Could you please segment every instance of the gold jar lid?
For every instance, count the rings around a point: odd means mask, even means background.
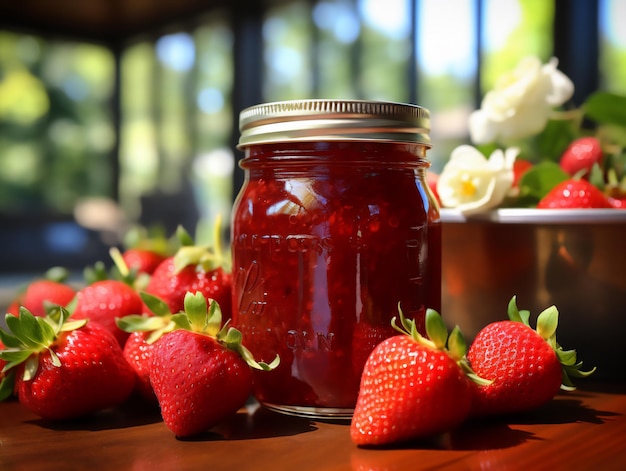
[[[245,109],[240,113],[239,122],[240,139],[238,148],[252,145],[296,141],[374,141],[419,143],[430,147],[430,115],[427,109],[416,105],[390,102],[353,100],[315,99],[276,102],[257,105]]]

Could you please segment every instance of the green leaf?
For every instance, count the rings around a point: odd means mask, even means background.
[[[179,273],[188,266],[201,264],[206,271],[210,271],[218,266],[215,259],[214,255],[209,251],[207,247],[201,246],[182,246],[173,257],[175,273]]]
[[[52,364],[56,367],[60,367],[61,366],[61,362],[58,356],[52,349],[48,349],[48,353],[50,354]]]
[[[151,312],[158,316],[164,316],[172,314],[169,307],[167,303],[158,297],[146,292],[141,292],[140,295],[143,301]]]
[[[59,266],[55,266],[50,268],[46,271],[44,275],[45,279],[54,281],[62,283],[66,281],[69,277],[69,271],[67,268]]]
[[[28,348],[35,349],[41,345],[41,342],[36,340],[39,334],[35,332],[38,330],[38,324],[34,316],[25,307],[20,307],[18,317],[12,316],[7,316],[6,320],[7,326],[16,337]]]
[[[80,328],[84,326],[88,323],[88,319],[81,319],[79,320],[72,320],[62,323],[60,327],[60,332],[68,332],[79,329]]]
[[[582,108],[587,117],[599,123],[606,124],[612,124],[626,127],[626,97],[611,93],[598,91],[589,96]]]
[[[206,329],[208,320],[207,303],[206,299],[202,293],[198,291],[194,294],[190,292],[187,292],[184,299],[184,309],[190,324],[193,331],[200,332],[204,332]]]
[[[28,381],[32,380],[35,376],[37,372],[39,365],[39,359],[38,355],[33,355],[28,357],[24,365],[23,380]]]
[[[543,131],[537,136],[535,153],[539,158],[539,162],[544,161],[558,162],[561,156],[572,140],[578,137],[577,124],[568,119],[550,119],[547,123]]]
[[[169,323],[169,316],[168,318],[156,316],[136,315],[129,315],[116,319],[116,325],[122,330],[129,333],[136,332],[147,332],[156,330],[162,328]]]
[[[598,163],[595,163],[592,167],[589,177],[589,182],[601,190],[603,190],[605,185],[605,180],[604,173]]]
[[[12,369],[7,375],[6,374],[0,383],[0,402],[4,401],[12,395],[14,389],[15,379],[15,373]]]
[[[455,326],[449,336],[448,341],[448,350],[453,358],[457,360],[457,361],[461,359],[466,355],[467,349],[467,345],[466,340],[459,327],[460,326]]]
[[[526,198],[537,202],[543,198],[551,189],[559,183],[568,179],[569,175],[561,169],[561,168],[556,162],[542,162],[537,164],[524,173],[521,178],[519,183],[521,195]]]
[[[530,311],[528,310],[519,310],[519,316],[521,320],[522,323],[528,326],[530,325]]]
[[[563,365],[571,366],[576,364],[576,359],[577,355],[575,350],[567,350],[567,351],[557,348],[555,351],[560,362]]]
[[[22,343],[13,335],[7,332],[0,328],[0,342],[7,348],[17,348],[22,346]]]
[[[117,269],[119,273],[122,277],[128,277],[130,274],[130,270],[124,259],[122,254],[118,247],[110,247],[109,254],[114,262],[114,265]]]
[[[520,315],[520,312],[517,306],[516,301],[516,296],[513,296],[509,302],[507,310],[507,313],[509,320],[516,322],[523,322],[523,320]]]
[[[192,330],[192,326],[191,325],[188,317],[185,313],[181,312],[181,313],[174,314],[171,319],[174,324],[179,328],[187,330]]]
[[[444,349],[447,343],[448,333],[446,325],[438,312],[430,308],[426,310],[425,326],[427,335],[438,349]]]
[[[178,225],[176,232],[176,236],[181,246],[193,246],[194,244],[194,239],[182,225]]]
[[[22,350],[6,349],[0,351],[0,358],[7,362],[7,370],[13,366],[20,364],[26,360],[33,352],[26,350]]]
[[[623,149],[626,145],[626,134],[624,126],[622,126],[611,124],[603,124],[598,126],[597,134],[602,137],[602,140],[613,145],[617,146],[617,149]],[[616,151],[616,148],[611,150]]]
[[[555,336],[558,324],[558,309],[554,305],[547,308],[538,315],[537,322],[537,332],[543,339],[547,340]]]
[[[215,300],[211,300],[210,302],[207,322],[206,327],[206,332],[215,337],[222,327],[222,318],[223,318],[221,309],[219,305]]]
[[[242,342],[242,335],[240,331],[232,327],[229,327],[225,335],[221,339],[224,344],[231,349],[236,349]]]

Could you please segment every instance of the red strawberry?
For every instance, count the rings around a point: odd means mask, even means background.
[[[207,300],[214,299],[220,306],[225,320],[230,319],[232,312],[231,288],[232,284],[230,271],[221,250],[221,246],[217,241],[214,250],[204,246],[183,245],[173,257],[169,257],[158,266],[145,289],[146,292],[163,300],[169,307],[172,314],[183,310],[185,294],[189,292],[202,292]],[[219,235],[214,239],[219,241]]]
[[[123,259],[129,269],[134,270],[138,273],[143,273],[152,274],[154,271],[167,257],[159,253],[149,250],[143,249],[131,248],[122,252]]]
[[[152,403],[158,403],[150,382],[149,375],[152,363],[152,353],[153,345],[163,334],[175,329],[175,324],[172,320],[172,315],[167,306],[164,302],[143,292],[142,298],[154,316],[138,315],[130,315],[116,320],[119,329],[131,333],[124,346],[123,352],[125,358],[135,372],[136,376],[136,390],[139,396]]]
[[[404,335],[396,335],[385,340],[376,347],[366,362],[361,380],[360,390],[350,428],[351,440],[358,445],[382,445],[411,440],[448,431],[458,426],[468,417],[472,400],[470,375],[477,380],[471,372],[464,358],[465,342],[459,329],[455,328],[449,338],[445,324],[437,312],[429,308],[426,317],[426,330],[431,341],[418,334],[414,321],[406,319],[400,310],[401,329],[397,327],[394,320],[393,325]]]
[[[606,181],[604,187],[604,192],[607,196],[607,198],[612,207],[618,209],[626,209],[626,177],[619,178],[616,170],[612,168],[608,168],[606,176]]]
[[[575,179],[569,179],[558,184],[543,197],[538,203],[537,208],[544,209],[565,209],[588,208],[610,208],[612,207],[607,198],[599,189],[589,182],[585,180]]]
[[[213,300],[208,310],[205,296],[199,292],[195,294],[189,293],[185,296],[185,312],[173,317],[182,328],[164,334],[154,345],[152,353],[153,364],[150,373],[150,380],[160,405],[162,416],[167,427],[178,437],[187,437],[206,431],[224,419],[236,413],[245,403],[251,393],[252,383],[251,367],[270,370],[278,364],[276,360],[271,366],[254,361],[251,354],[241,343],[241,333],[234,328],[222,327],[220,307]]]
[[[597,138],[593,137],[583,137],[575,140],[569,145],[562,155],[560,161],[560,165],[563,170],[571,176],[578,175],[589,175],[593,166],[602,162],[603,153],[601,145]]]
[[[479,376],[492,380],[490,385],[476,386],[472,408],[472,416],[479,416],[518,413],[530,411],[547,403],[555,396],[560,389],[574,389],[569,376],[583,377],[593,373],[580,371],[581,363],[576,363],[576,351],[564,351],[556,341],[556,331],[558,320],[558,310],[553,306],[543,311],[538,317],[536,331],[529,326],[529,311],[519,311],[514,296],[509,304],[508,312],[510,320],[491,323],[480,331],[471,345],[467,357],[473,369]]]
[[[72,315],[72,319],[89,319],[100,324],[113,334],[122,347],[130,334],[121,330],[116,324],[116,318],[120,318],[128,315],[141,313],[143,309],[143,303],[139,294],[130,285],[118,280],[100,280],[86,286],[79,290],[76,296],[76,305]]]
[[[34,316],[46,316],[46,307],[52,305],[58,305],[66,307],[74,297],[76,293],[75,289],[69,285],[65,283],[68,273],[65,269],[58,267],[54,267],[47,271],[44,278],[33,280],[26,286],[25,290],[17,295],[7,310],[8,313],[18,315],[20,306],[25,306]]]
[[[622,197],[614,197],[610,196],[609,195],[608,200],[612,207],[618,209],[626,209],[626,196]]]
[[[77,292],[70,286],[61,282],[44,279],[36,280],[29,284],[22,298],[22,305],[28,309],[34,316],[45,316],[45,306],[48,304],[54,304],[66,307],[74,297]]]
[[[513,169],[514,175],[513,187],[518,189],[520,180],[525,173],[531,168],[534,167],[532,163],[526,160],[522,159],[516,159],[514,163]]]
[[[16,315],[19,313],[19,309],[22,304],[22,295],[18,295],[9,305],[6,310],[6,313]]]
[[[152,361],[152,352],[153,344],[150,344],[146,341],[150,334],[149,332],[138,332],[131,333],[124,346],[123,355],[135,373],[136,378],[135,389],[139,396],[151,403],[158,403],[150,382],[149,377]]]
[[[66,322],[70,313],[61,307],[56,314],[43,317],[34,316],[27,310],[22,308],[18,317],[8,314],[5,319],[11,333],[3,331],[2,337],[7,349],[0,351],[0,358],[7,362],[10,371],[14,371],[15,386],[20,403],[42,418],[60,420],[73,418],[119,405],[129,397],[134,386],[133,372],[123,357],[121,348],[112,334],[101,326],[84,320]],[[3,385],[0,390],[8,390],[9,386]]]
[[[151,274],[163,260],[175,252],[173,241],[167,238],[162,228],[157,227],[147,228],[140,226],[134,226],[124,235],[124,244],[125,250],[121,253],[126,266],[137,273],[142,273]]]

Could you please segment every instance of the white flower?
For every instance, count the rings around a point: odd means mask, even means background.
[[[485,95],[480,108],[470,115],[469,126],[471,140],[475,144],[491,143],[501,139],[515,139],[527,137],[538,133],[543,130],[554,108],[563,104],[573,95],[574,86],[570,79],[557,69],[558,61],[555,57],[543,66],[537,57],[528,57],[520,62],[515,70],[506,74],[498,79],[494,88]]]
[[[500,149],[495,150],[488,159],[475,147],[468,145],[462,145],[454,149],[449,160],[440,174],[437,185],[437,191],[443,206],[457,209],[465,214],[471,214],[481,212],[498,206],[512,188],[514,177],[513,166],[519,152],[518,148],[508,148],[504,152]]]

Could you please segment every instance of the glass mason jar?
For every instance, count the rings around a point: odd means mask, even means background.
[[[439,209],[425,181],[429,140],[429,110],[409,104],[345,100],[305,100],[263,104],[241,111],[239,147],[246,151],[240,163],[246,178],[234,205],[231,236],[233,260],[233,322],[243,333],[243,342],[258,360],[271,361],[278,353],[281,363],[275,371],[255,373],[254,395],[264,406],[284,413],[319,418],[350,418],[357,400],[362,369],[369,354],[380,341],[397,333],[391,326],[391,319],[398,314],[398,305],[406,316],[414,319],[423,333],[426,308],[441,309],[441,237]]]

